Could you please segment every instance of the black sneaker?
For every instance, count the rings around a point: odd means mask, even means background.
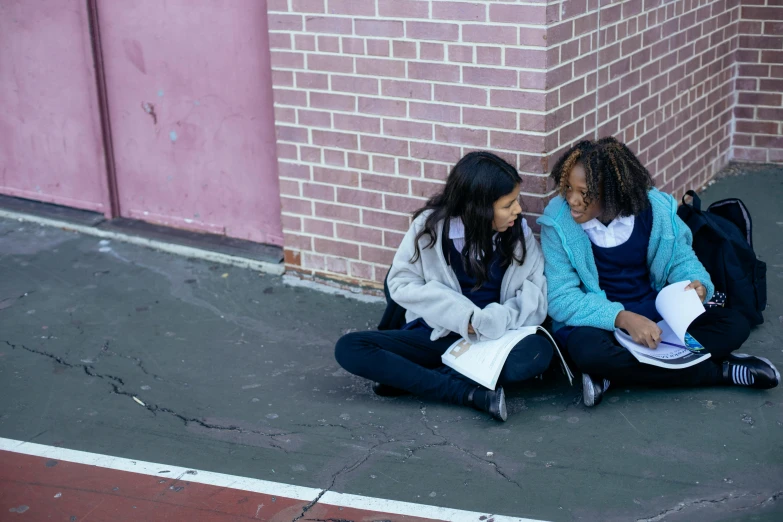
[[[505,397],[505,393],[502,386],[498,386],[495,391],[479,387],[473,389],[468,396],[468,403],[474,408],[488,413],[497,420],[505,422],[507,419],[507,413]]]
[[[396,397],[410,394],[408,391],[397,388],[387,385],[380,383],[376,382],[372,384],[372,389],[375,394],[382,397]]]
[[[723,377],[728,381],[737,384],[759,389],[768,389],[776,387],[780,382],[780,373],[772,363],[766,358],[744,354],[736,353],[728,356],[722,363]],[[746,382],[742,372],[735,371],[740,368],[746,368],[753,377],[753,383]],[[738,376],[736,380],[734,378],[735,374]]]
[[[599,404],[603,397],[604,393],[608,390],[610,383],[607,379],[603,379],[596,382],[587,374],[582,373],[583,389],[583,404],[587,407],[593,407]]]

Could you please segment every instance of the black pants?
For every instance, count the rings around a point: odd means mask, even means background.
[[[711,358],[688,368],[674,370],[641,363],[626,349],[619,344],[611,331],[588,327],[581,327],[574,329],[568,337],[566,349],[579,370],[595,378],[604,378],[618,384],[636,384],[652,386],[708,386],[728,383],[723,380],[721,363],[730,353],[739,348],[749,335],[750,329],[748,322],[738,311],[722,308],[711,308],[695,319],[688,329],[689,333],[711,353]]]
[[[459,337],[456,333],[434,341],[430,341],[430,331],[423,329],[411,330],[369,331],[350,333],[339,339],[335,348],[335,356],[338,363],[350,373],[424,397],[464,405],[467,393],[478,385],[442,364],[441,356]],[[530,335],[518,343],[511,351],[499,377],[498,384],[507,386],[519,383],[542,373],[548,368],[554,350],[547,338],[537,335]]]

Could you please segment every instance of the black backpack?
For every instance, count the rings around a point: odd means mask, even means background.
[[[742,313],[753,327],[763,323],[762,311],[766,308],[766,263],[758,260],[753,249],[752,238],[752,221],[747,208],[741,200],[733,198],[721,200],[710,205],[706,210],[702,211],[700,198],[693,190],[685,193],[692,197],[692,204],[687,204],[683,196],[683,205],[679,207],[677,214],[693,232],[693,248],[698,258],[706,268],[717,290],[725,293],[727,297],[726,306]]]

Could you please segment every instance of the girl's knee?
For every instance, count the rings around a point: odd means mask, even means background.
[[[337,342],[335,346],[335,359],[341,367],[348,371],[353,373],[352,369],[359,359],[361,355],[360,353],[365,345],[364,339],[366,332],[352,332],[341,337]]]

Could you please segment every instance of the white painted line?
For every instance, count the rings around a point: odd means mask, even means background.
[[[169,470],[165,477],[180,477],[190,482],[300,500],[309,502],[317,498],[322,491],[318,489],[225,474],[116,457],[20,441],[0,437],[0,450],[109,469],[159,477],[162,470]],[[317,503],[357,509],[455,522],[478,522],[481,517],[494,518],[495,522],[545,522],[539,520],[495,515],[370,497],[330,492],[324,494]]]
[[[282,275],[285,271],[284,263],[277,264],[215,252],[198,248],[168,243],[161,241],[135,236],[119,232],[103,230],[98,228],[70,223],[42,217],[0,209],[0,218],[5,218],[59,228],[97,237],[115,240],[146,247],[173,254],[255,270],[275,275]]]

